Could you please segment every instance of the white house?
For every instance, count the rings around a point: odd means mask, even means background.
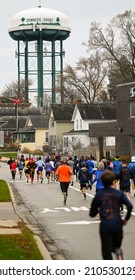
[[[74,149],[85,148],[89,146],[98,145],[98,139],[95,137],[91,137],[90,139],[89,134],[90,124],[102,123],[108,121],[116,119],[116,105],[114,104],[106,103],[103,103],[99,104],[77,104],[74,109],[71,121],[74,123],[74,128],[70,131],[66,133],[63,134],[63,151],[66,152],[72,153]],[[104,140],[108,146],[111,145],[115,145],[115,137],[106,137]]]

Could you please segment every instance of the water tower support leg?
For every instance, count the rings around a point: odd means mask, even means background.
[[[40,36],[37,43],[38,47],[38,107],[43,107],[43,46],[42,33],[40,33]]]

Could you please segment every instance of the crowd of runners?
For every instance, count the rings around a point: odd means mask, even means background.
[[[68,190],[69,186],[73,186],[75,182],[78,182],[85,201],[86,199],[86,191],[93,188],[94,184],[95,195],[91,203],[89,215],[92,217],[99,215],[101,221],[100,226],[100,230],[101,248],[103,259],[109,260],[113,259],[112,252],[116,254],[117,259],[123,259],[123,254],[121,248],[123,236],[123,225],[126,225],[131,215],[131,212],[133,207],[131,201],[131,188],[134,195],[135,195],[135,156],[132,156],[130,162],[123,158],[122,161],[117,154],[114,160],[103,158],[98,162],[96,160],[93,156],[82,157],[79,159],[75,156],[69,156],[66,158],[61,158],[58,154],[54,157],[47,156],[44,161],[41,157],[35,160],[33,159],[35,158],[25,159],[23,155],[16,161],[11,158],[8,162],[11,172],[12,179],[15,180],[16,172],[17,168],[21,179],[24,172],[27,182],[31,182],[33,184],[35,176],[39,183],[59,181],[61,191],[63,195],[63,203],[66,205],[68,194]],[[126,214],[123,219],[122,215],[126,210]],[[126,209],[123,207],[125,205]]]
[[[106,170],[112,171],[115,175],[115,179],[113,183],[113,187],[120,190],[124,192],[129,200],[131,200],[131,188],[135,196],[135,156],[131,157],[131,161],[127,162],[125,158],[121,160],[117,154],[114,160],[108,159],[107,160],[104,156],[98,163],[93,156],[86,156],[88,157],[81,156],[81,158],[77,158],[77,156],[68,156],[67,158],[63,158],[59,155],[53,156],[48,156],[43,160],[40,155],[37,159],[24,157],[22,154],[17,161],[11,157],[8,162],[10,167],[12,179],[15,180],[17,169],[21,180],[23,173],[26,177],[26,180],[32,184],[36,180],[40,183],[46,182],[48,183],[56,181],[60,181],[61,189],[65,196],[64,200],[64,204],[66,204],[67,193],[69,185],[73,186],[76,181],[80,184],[80,189],[86,201],[86,193],[87,189],[92,189],[93,185],[95,186],[95,191],[96,193],[104,188],[101,178],[102,173]],[[63,188],[63,183],[66,183],[66,192]],[[121,205],[121,212],[123,211],[123,207]],[[64,166],[68,166],[68,168]]]

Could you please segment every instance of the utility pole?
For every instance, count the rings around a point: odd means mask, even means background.
[[[19,130],[18,115],[18,104],[20,104],[20,99],[13,99],[13,102],[15,106],[16,116],[16,143],[19,148]]]

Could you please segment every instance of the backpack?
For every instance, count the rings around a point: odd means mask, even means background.
[[[83,183],[87,183],[89,179],[88,173],[89,175],[88,170],[86,167],[85,169],[81,169],[81,182]]]

